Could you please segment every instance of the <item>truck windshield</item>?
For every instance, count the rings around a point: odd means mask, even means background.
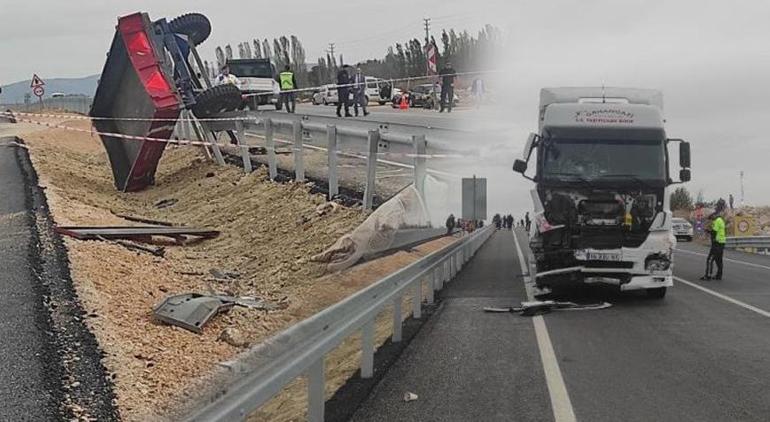
[[[244,77],[263,78],[272,78],[272,68],[269,62],[260,62],[240,63],[230,62],[228,66],[232,74],[240,78]]]
[[[610,180],[614,178],[621,179],[652,180],[664,180],[666,176],[665,165],[665,153],[663,142],[659,140],[601,140],[579,139],[553,139],[546,143],[544,151],[542,176],[547,179],[582,180]]]

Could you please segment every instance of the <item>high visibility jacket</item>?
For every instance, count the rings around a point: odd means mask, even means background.
[[[288,90],[295,89],[294,82],[294,76],[293,72],[288,71],[280,73],[280,85],[282,90]]]
[[[715,235],[715,239],[717,243],[724,244],[726,243],[725,222],[722,217],[717,217],[713,222],[712,227],[713,232],[714,231]]]

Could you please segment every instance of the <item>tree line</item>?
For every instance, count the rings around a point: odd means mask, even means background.
[[[434,36],[429,40],[412,39],[389,46],[384,57],[377,59],[369,59],[353,65],[360,66],[365,75],[388,79],[392,79],[425,76],[427,71],[427,47],[431,45],[436,47],[439,69],[450,61],[457,72],[469,72],[483,70],[485,65],[494,54],[501,49],[502,39],[501,30],[491,25],[485,25],[475,36],[466,31],[458,32],[453,29],[442,30],[438,43]],[[230,45],[218,46],[215,50],[216,62],[205,61],[203,70],[211,77],[217,75],[227,59],[238,58],[268,58],[279,72],[288,64],[294,73],[300,86],[318,86],[335,82],[336,74],[345,62],[342,53],[337,58],[328,53],[323,57],[319,57],[314,65],[308,66],[304,47],[296,35],[283,36],[270,40],[266,38],[238,43],[235,50]]]

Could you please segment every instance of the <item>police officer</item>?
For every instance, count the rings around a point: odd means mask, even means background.
[[[350,107],[349,100],[351,79],[349,71],[350,65],[343,65],[343,68],[337,73],[338,99],[336,113],[338,117],[342,117],[341,110],[344,104],[345,113],[345,117],[352,117],[349,108]]]
[[[448,108],[448,112],[451,113],[453,104],[454,92],[454,81],[457,73],[450,62],[445,63],[447,64],[438,72],[441,78],[441,87],[440,108],[439,112],[443,112],[445,108]]]
[[[289,65],[286,65],[283,72],[279,73],[279,80],[281,91],[281,97],[287,112],[288,113],[294,113],[296,105],[296,93],[294,92],[298,87],[294,73],[291,70]]]
[[[725,221],[720,212],[713,221],[712,228],[714,234],[713,259],[717,268],[717,272],[713,280],[721,280],[723,272],[723,256],[726,239],[726,235],[725,231],[726,227]]]

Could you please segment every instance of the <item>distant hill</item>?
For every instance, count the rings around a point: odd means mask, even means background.
[[[75,94],[81,94],[89,96],[93,96],[95,92],[99,75],[94,75],[81,78],[60,78],[44,79],[45,85],[45,94],[44,98],[48,98],[52,93]],[[0,104],[24,103],[24,94],[31,93],[30,85],[32,80],[26,80],[2,86],[2,93],[0,93]],[[36,100],[34,96],[31,99]]]

